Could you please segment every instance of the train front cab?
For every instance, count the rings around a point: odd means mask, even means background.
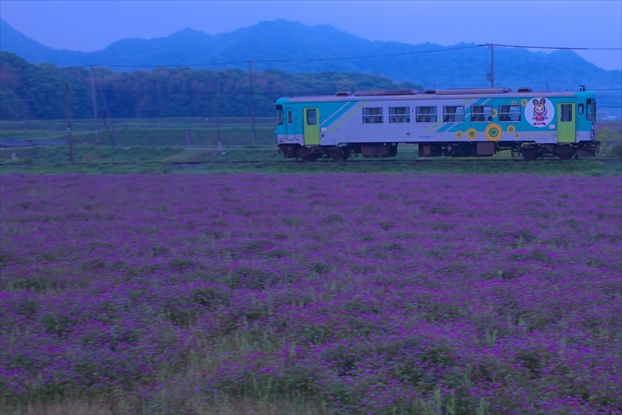
[[[298,149],[304,142],[304,133],[298,124],[301,117],[300,110],[291,104],[287,98],[282,98],[277,101],[276,110],[276,130],[279,152],[287,158],[292,158],[297,157]]]
[[[336,161],[344,161],[348,159],[350,154],[348,147],[333,146],[321,146],[321,139],[323,132],[321,125],[321,109],[312,102],[294,104],[283,98],[277,101],[277,132],[279,153],[286,158],[299,158],[303,161],[314,161],[323,156],[331,158]]]
[[[312,148],[320,145],[320,138],[321,134],[320,125],[320,109],[312,104],[300,106],[290,103],[289,100],[282,98],[277,101],[276,112],[277,128],[276,130],[278,142],[279,152],[287,158],[295,158],[299,157],[310,160],[314,159]]]
[[[599,149],[599,142],[595,140],[596,124],[596,101],[592,92],[580,91],[572,97],[565,97],[558,100],[555,106],[555,116],[554,125],[549,126],[555,129],[557,138],[554,144],[525,143],[513,151],[514,156],[519,151],[525,159],[530,160],[543,156],[555,156],[563,160],[577,158],[594,157]]]

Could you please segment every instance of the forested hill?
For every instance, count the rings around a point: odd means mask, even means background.
[[[186,68],[157,68],[151,71],[118,72],[103,68],[97,68],[97,99],[100,112],[104,108],[102,94],[113,118],[154,117],[214,117],[217,107],[220,116],[233,117],[245,117],[250,115],[250,89],[248,72],[237,69],[212,70]],[[7,120],[46,119],[65,118],[65,84],[70,83],[72,118],[91,118],[93,113],[90,72],[82,67],[58,67],[48,63],[34,65],[12,53],[0,51],[0,118]],[[313,94],[332,94],[340,90],[399,89],[423,89],[420,85],[409,82],[396,83],[384,76],[346,72],[297,73],[289,74],[279,70],[270,69],[253,71],[253,87],[256,116],[273,116],[275,107],[275,100],[281,96]]]
[[[42,45],[18,32],[4,21],[0,19],[0,50],[12,52],[33,63],[48,62],[63,66],[80,66],[95,64],[106,66],[119,65],[114,69],[127,71],[139,69],[134,65],[143,65],[148,71],[156,65],[167,66],[194,64],[208,64],[210,69],[237,68],[247,70],[250,59],[258,69],[275,68],[289,73],[335,71],[342,71],[381,74],[398,81],[412,81],[429,88],[489,86],[486,76],[490,70],[490,50],[470,43],[445,47],[429,43],[415,45],[397,42],[370,41],[339,30],[329,25],[311,26],[284,20],[265,22],[228,33],[210,35],[188,28],[167,37],[152,39],[126,39],[115,42],[102,50],[88,53],[52,49]],[[622,72],[604,70],[586,61],[572,51],[559,51],[551,53],[533,52],[527,50],[496,47],[495,52],[495,73],[496,85],[514,88],[526,86],[544,90],[548,84],[550,89],[576,89],[580,83],[592,88],[619,88]],[[337,59],[347,57],[387,55],[408,54],[408,55],[358,59]]]

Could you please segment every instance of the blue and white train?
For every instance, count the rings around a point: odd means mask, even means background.
[[[599,142],[595,140],[596,124],[596,101],[594,93],[582,87],[579,91],[535,92],[530,88],[519,88],[516,93],[507,88],[454,89],[421,91],[411,90],[391,90],[348,92],[339,92],[333,96],[308,96],[281,98],[276,101],[277,119],[276,131],[279,151],[285,158],[299,158],[304,161],[312,161],[322,157],[329,157],[336,161],[345,160],[352,156],[373,157],[394,157],[399,144],[418,144],[419,157],[487,157],[503,150],[510,150],[514,156],[522,156],[529,161],[542,156],[555,156],[561,159],[577,157],[593,157],[599,151]]]

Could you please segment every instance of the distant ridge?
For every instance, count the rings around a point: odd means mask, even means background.
[[[88,60],[88,54],[83,52],[66,50],[58,50],[45,46],[21,33],[8,24],[5,20],[0,19],[0,50],[13,52],[21,56],[25,59],[33,63],[40,63],[45,62],[54,63],[58,65],[76,65],[77,62]]]
[[[214,69],[231,67],[248,70],[248,60],[279,60],[283,62],[257,63],[253,66],[259,70],[271,68],[292,72],[350,71],[380,74],[397,81],[412,81],[428,88],[469,87],[490,86],[485,77],[489,71],[490,53],[486,48],[476,47],[433,53],[411,54],[472,46],[476,45],[463,43],[446,47],[429,43],[415,45],[397,42],[370,41],[339,30],[330,25],[309,26],[296,22],[282,20],[266,21],[227,33],[211,35],[188,28],[165,37],[153,39],[124,39],[113,43],[104,49],[92,52],[81,52],[49,48],[27,37],[0,19],[0,50],[12,52],[33,63],[47,62],[62,66],[86,66],[90,64],[109,65],[116,71],[133,71],[142,68],[149,70],[156,65],[164,66],[240,62],[244,63],[205,66]],[[580,83],[590,88],[606,88],[614,84],[620,85],[621,71],[607,71],[588,62],[572,51],[558,51],[548,54],[524,49],[495,48],[495,86],[507,86],[515,89],[519,86],[532,86],[534,90],[555,89],[576,89]],[[347,57],[399,54],[412,53],[407,56],[362,59],[337,59]],[[290,60],[314,59],[309,61]]]

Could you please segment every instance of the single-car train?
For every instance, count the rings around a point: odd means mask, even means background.
[[[596,139],[596,101],[594,93],[582,87],[579,91],[535,92],[530,88],[519,88],[516,93],[507,88],[464,88],[422,91],[410,90],[385,90],[349,92],[339,92],[333,96],[308,96],[281,98],[276,101],[276,130],[279,153],[286,158],[298,158],[304,161],[314,161],[322,156],[338,161],[346,160],[350,157],[395,157],[399,144],[417,144],[419,157],[487,157],[504,150],[510,150],[513,156],[522,156],[529,161],[545,155],[564,159],[595,156],[599,149],[599,143]]]

